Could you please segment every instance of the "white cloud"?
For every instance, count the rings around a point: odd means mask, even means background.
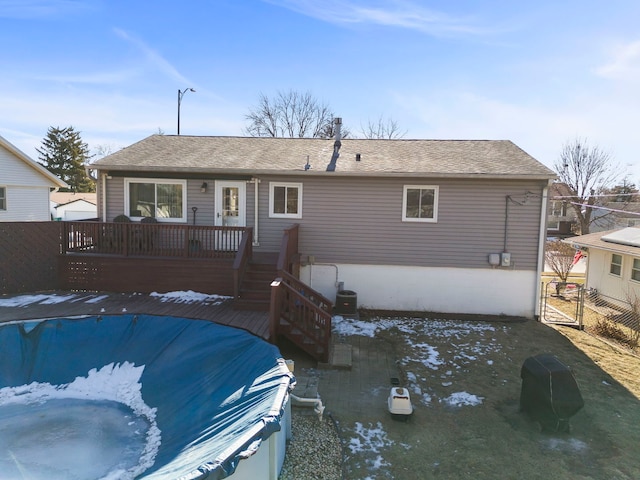
[[[92,150],[101,145],[108,145],[114,152],[161,130],[167,134],[176,134],[176,94],[164,87],[160,91],[142,92],[138,89],[116,91],[103,88],[79,88],[75,86],[34,88],[10,83],[12,95],[3,99],[0,108],[0,116],[11,121],[6,127],[0,126],[0,134],[32,158],[37,159],[37,151],[50,126],[73,126]],[[181,133],[196,135],[239,135],[242,130],[242,106],[229,102],[222,101],[217,97],[199,89],[183,106],[181,120]],[[0,80],[0,89],[7,91],[9,87],[4,88]]]
[[[121,29],[117,28],[114,30],[117,35],[124,40],[133,45],[144,54],[145,58],[154,66],[159,70],[163,72],[167,77],[186,85],[190,86],[191,82],[184,76],[168,61],[164,57],[141,40]]]
[[[31,77],[33,80],[42,81],[48,81],[67,84],[79,84],[102,85],[108,85],[121,84],[130,80],[139,73],[133,69],[127,70],[73,74],[60,75],[38,76]]]
[[[313,0],[264,0],[267,2],[326,22],[338,24],[368,24],[409,29],[419,31],[433,36],[474,35],[490,33],[490,30],[477,24],[472,18],[455,17],[442,12],[427,8],[417,2],[408,0],[389,0],[378,2],[380,6],[372,6],[370,2],[366,2],[331,0],[320,2]]]
[[[409,133],[408,137],[455,139],[508,139],[552,169],[563,143],[577,136],[588,138],[591,143],[611,152],[614,162],[625,168],[630,167],[633,182],[640,176],[640,165],[637,154],[639,147],[635,130],[640,109],[640,98],[636,96],[621,96],[616,92],[590,96],[578,94],[565,98],[546,98],[543,103],[529,101],[526,97],[516,101],[509,101],[493,96],[483,95],[470,91],[432,90],[427,96],[420,92],[395,95],[397,101],[405,111],[417,117],[417,123],[423,127],[419,132],[414,127]]]
[[[596,69],[596,73],[603,77],[616,80],[635,81],[640,80],[640,40],[638,40],[622,45],[618,45],[612,53],[609,61]]]

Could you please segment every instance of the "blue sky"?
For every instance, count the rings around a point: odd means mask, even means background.
[[[159,131],[176,134],[178,89],[195,88],[182,98],[181,133],[196,135],[243,135],[248,110],[256,104],[261,93],[272,97],[280,90],[308,91],[331,108],[356,135],[369,122],[381,117],[394,119],[409,138],[464,139],[509,139],[545,164],[552,167],[564,142],[579,137],[608,151],[633,182],[640,185],[640,29],[640,4],[637,0],[516,2],[495,0],[439,1],[397,0],[200,0],[167,1],[113,0],[0,0],[0,134],[34,159],[49,126],[74,126],[93,152],[101,147],[115,151]]]

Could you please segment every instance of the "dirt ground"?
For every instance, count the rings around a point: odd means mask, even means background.
[[[396,353],[403,381],[409,385],[416,409],[407,423],[386,418],[381,423],[340,421],[341,436],[345,450],[344,478],[349,479],[535,479],[640,479],[640,358],[620,350],[584,332],[566,327],[553,327],[533,321],[516,322],[474,321],[492,328],[465,330],[464,334],[442,335],[416,325],[430,319],[417,319],[409,330],[401,320],[395,328],[390,318],[391,326],[375,332],[375,338],[392,346]],[[543,432],[538,424],[520,411],[521,367],[525,359],[543,353],[553,354],[574,372],[585,406],[570,419],[570,433]],[[455,391],[479,402],[452,404],[449,400]],[[431,363],[419,360],[416,351],[438,353],[437,361]],[[367,445],[357,451],[349,449],[354,440]],[[365,321],[378,322],[380,318],[370,318]],[[470,318],[463,323],[475,323]]]

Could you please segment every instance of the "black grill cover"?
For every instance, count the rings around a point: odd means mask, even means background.
[[[584,405],[577,383],[570,369],[551,354],[542,354],[537,356],[526,358],[521,370],[522,384],[520,402],[520,410],[527,413],[534,419],[539,422],[543,430],[569,432],[569,418],[577,413]]]

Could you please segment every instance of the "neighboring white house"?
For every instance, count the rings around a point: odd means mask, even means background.
[[[53,218],[65,221],[71,221],[95,219],[98,217],[97,212],[97,198],[96,193],[55,192],[51,193],[51,214]]]
[[[588,251],[585,284],[587,288],[594,289],[600,294],[619,301],[625,303],[640,297],[640,228],[629,227],[621,229],[594,233],[570,238],[565,241]]]
[[[21,221],[46,221],[51,220],[50,207],[50,193],[52,189],[69,186],[1,136],[0,137],[0,222]]]

